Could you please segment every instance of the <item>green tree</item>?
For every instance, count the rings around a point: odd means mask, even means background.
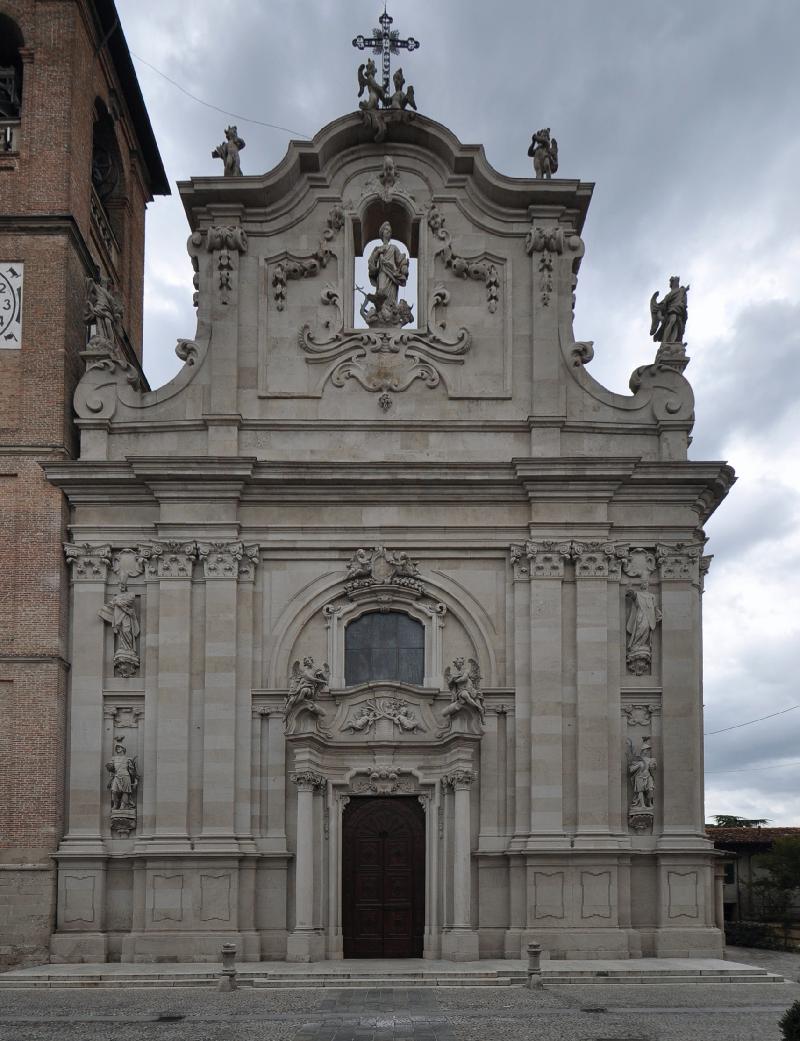
[[[765,876],[753,882],[753,891],[759,896],[762,903],[762,912],[765,918],[779,923],[783,927],[785,945],[789,944],[789,933],[795,914],[795,903],[800,895],[800,837],[786,836],[775,839],[770,851],[753,857],[756,866],[766,871]]]
[[[732,815],[714,815],[716,826],[730,828],[736,827],[749,828],[759,827],[770,822],[766,819],[750,819]]]

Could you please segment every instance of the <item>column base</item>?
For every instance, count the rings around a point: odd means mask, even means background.
[[[289,934],[287,939],[286,960],[293,962],[308,962],[325,960],[325,936],[321,930],[298,930]]]
[[[443,960],[460,961],[479,961],[479,945],[477,932],[471,929],[463,928],[455,928],[442,931],[441,956]]]

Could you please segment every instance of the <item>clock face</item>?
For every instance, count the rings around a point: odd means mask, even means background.
[[[4,348],[19,349],[21,345],[22,294],[23,286],[23,263],[0,262],[0,349]]]

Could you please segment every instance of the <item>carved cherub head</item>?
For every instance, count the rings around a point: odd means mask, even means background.
[[[303,657],[303,662],[304,666],[309,667],[313,665],[314,658],[310,656]]]
[[[462,655],[454,659],[453,663],[458,670],[462,669],[465,663],[465,659]]]

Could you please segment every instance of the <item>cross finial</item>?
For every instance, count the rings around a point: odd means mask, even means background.
[[[382,70],[383,88],[387,95],[390,93],[390,55],[399,53],[400,49],[406,49],[410,52],[418,48],[421,44],[412,37],[402,41],[399,37],[399,31],[390,29],[394,19],[387,13],[385,4],[383,13],[379,18],[380,28],[374,28],[371,37],[366,37],[360,34],[352,40],[353,46],[361,50],[372,47],[373,53],[382,55]]]

